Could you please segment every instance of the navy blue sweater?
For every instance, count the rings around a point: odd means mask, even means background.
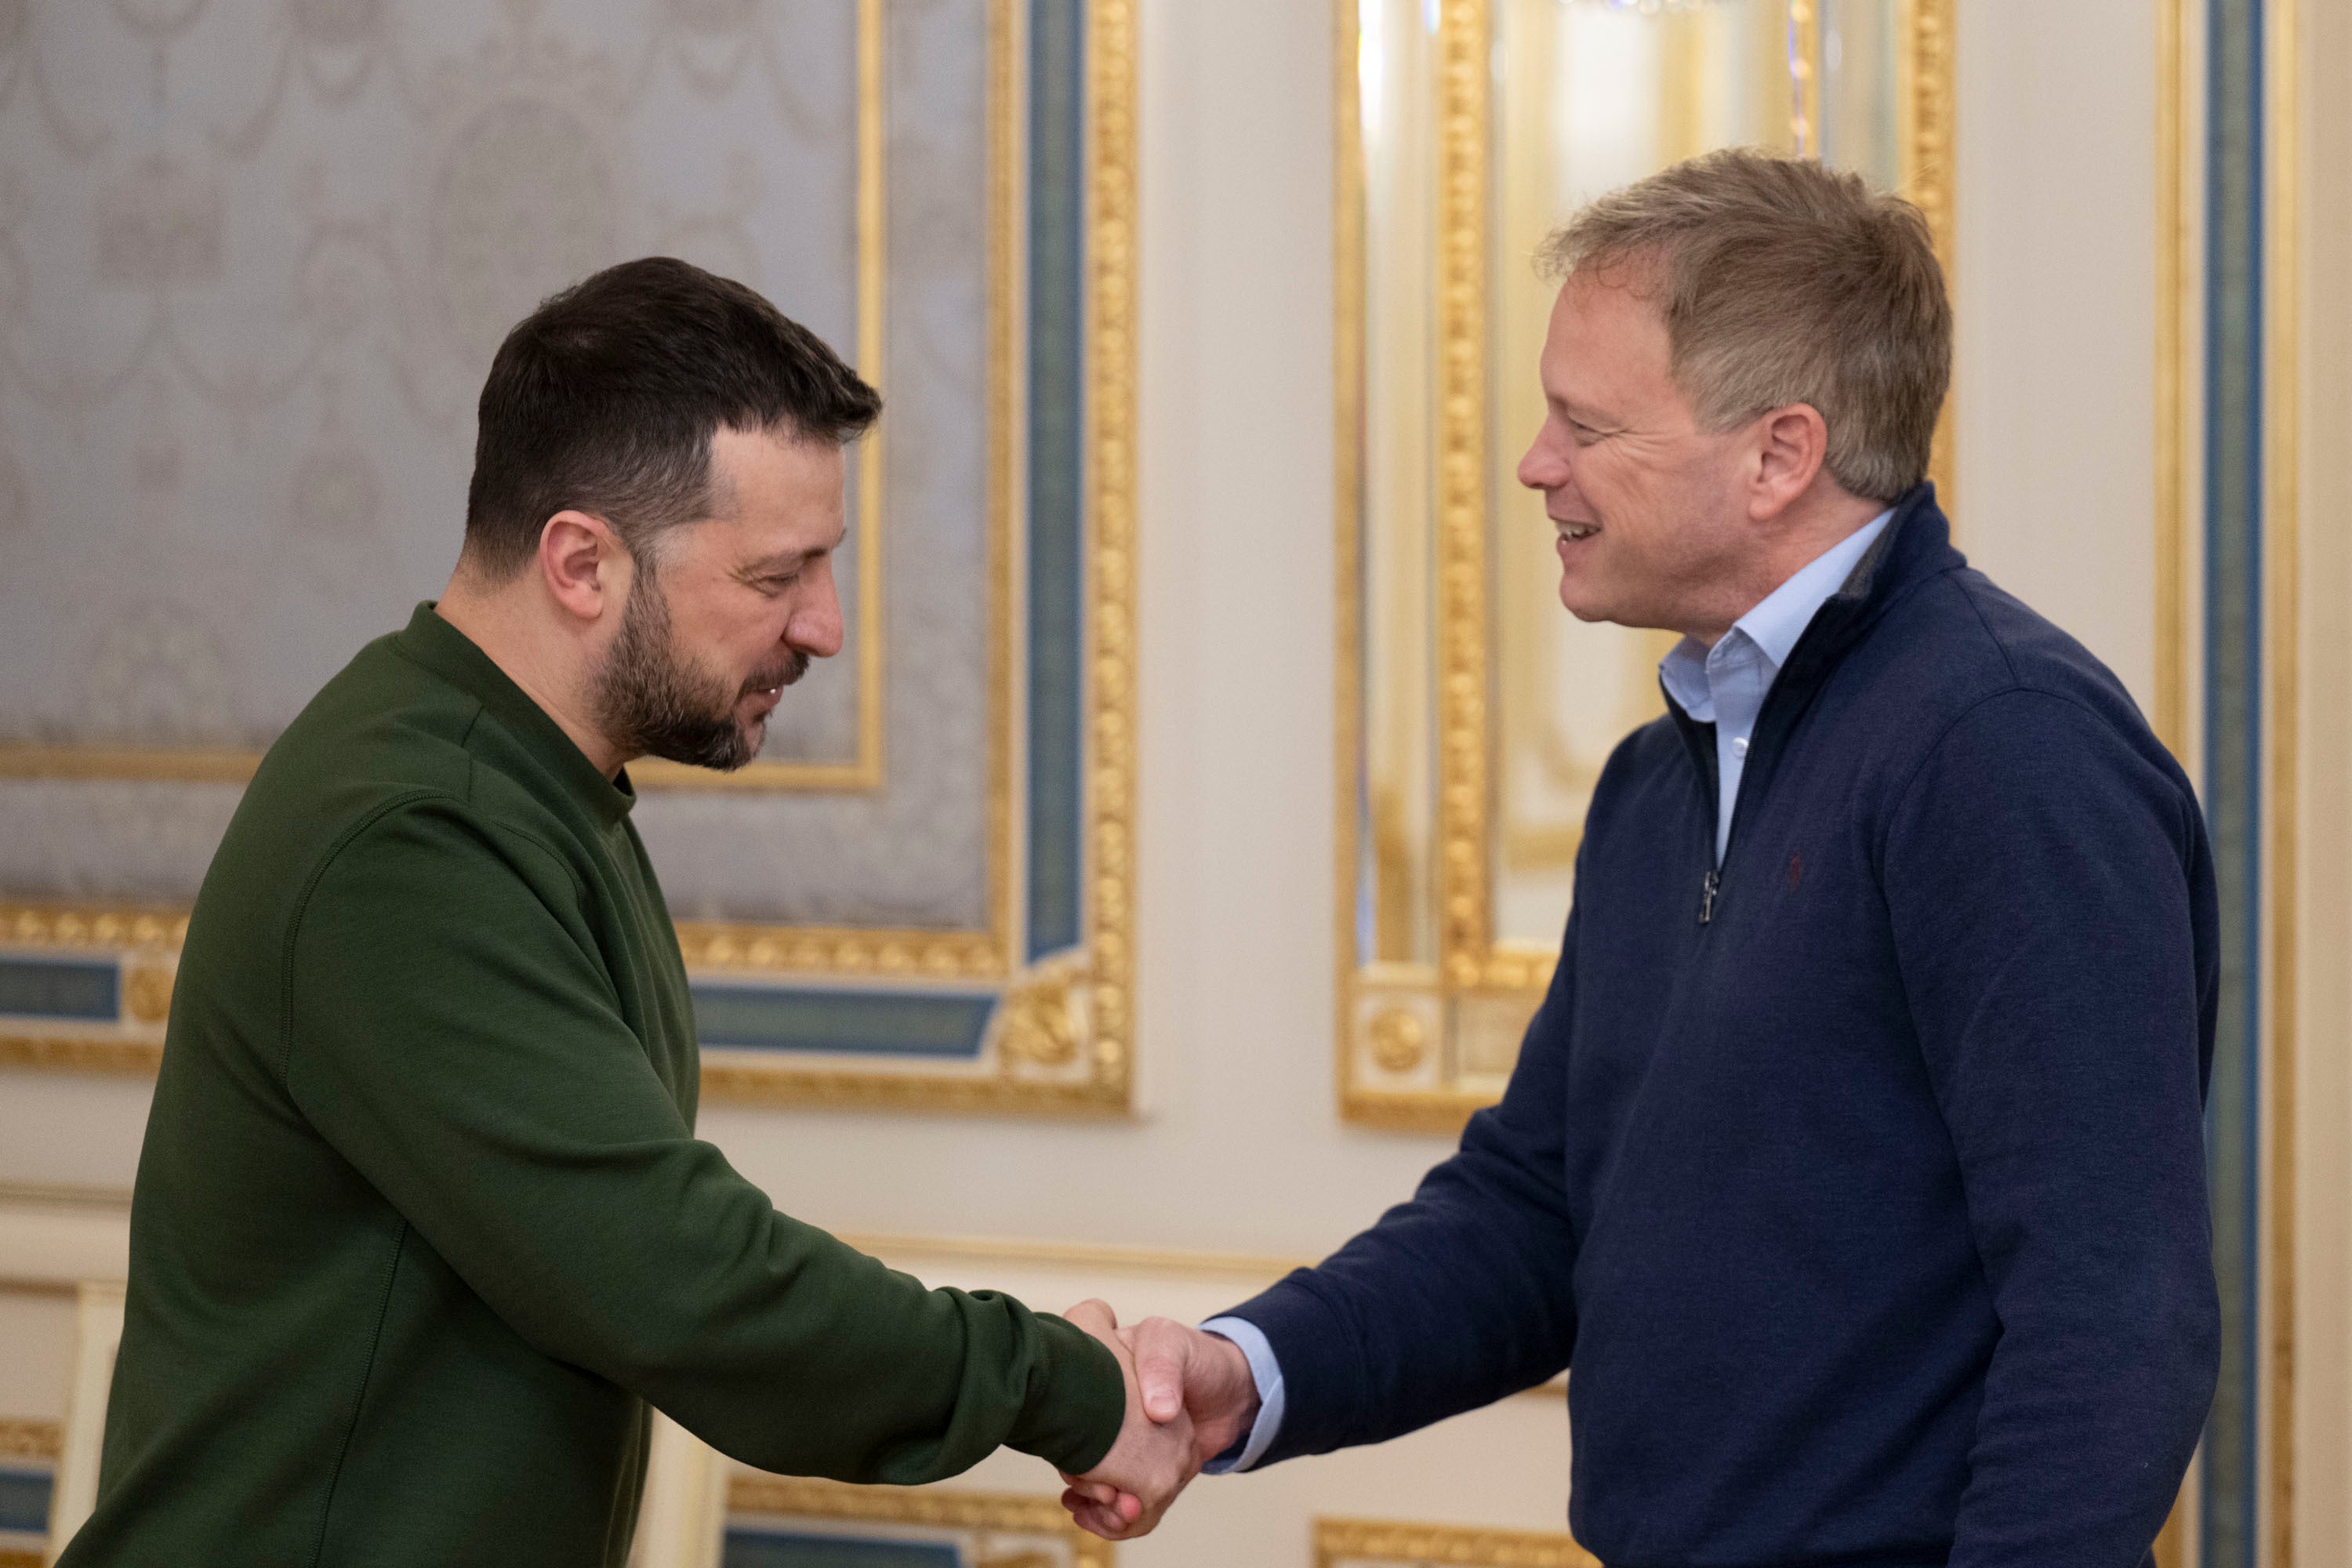
[[[1288,1409],[1270,1459],[1381,1440],[1529,1386],[1570,1365],[1571,1528],[1612,1568],[2136,1568],[2165,1518],[2209,1408],[2218,1369],[2218,1314],[2202,1162],[2201,1106],[2216,1016],[2216,902],[2208,840],[2192,789],[2113,676],[2079,645],[1966,565],[1923,486],[1795,646],[1758,720],[1713,905],[1702,920],[1717,776],[1711,728],[1672,711],[1618,747],[1591,801],[1560,963],[1501,1104],[1480,1113],[1414,1196],[1328,1258],[1234,1310],[1265,1331],[1284,1371]]]

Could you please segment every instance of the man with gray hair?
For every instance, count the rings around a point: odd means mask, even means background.
[[[1731,151],[1687,162],[1589,206],[1541,254],[1561,286],[1539,366],[1549,412],[1518,468],[1557,527],[1562,604],[1579,617],[1684,633],[1660,669],[1669,711],[1618,747],[1591,799],[1559,963],[1507,1091],[1413,1195],[1331,1257],[1197,1330],[1155,1319],[1126,1331],[1153,1417],[1192,1416],[1202,1458],[1226,1470],[1391,1437],[1571,1370],[1572,1530],[1611,1568],[2135,1567],[2147,1562],[2212,1398],[2219,1352],[2200,1135],[2217,986],[2216,898],[2206,829],[2189,783],[2112,674],[2074,640],[1966,565],[1925,479],[1952,338],[1944,286],[1918,212],[1816,164]],[[1075,1482],[1064,1500],[1098,1534],[1131,1534],[1110,1487]]]

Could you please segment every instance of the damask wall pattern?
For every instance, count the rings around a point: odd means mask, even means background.
[[[636,818],[665,883],[695,990],[707,1099],[1100,1116],[1132,1108],[1136,5],[1120,0],[0,0],[0,1065],[153,1071],[192,897],[259,749],[332,669],[439,587],[457,548],[477,386],[499,334],[547,291],[614,258],[667,250],[745,279],[835,342],[880,384],[887,409],[853,465],[848,650],[790,694],[761,761],[717,789],[694,770],[643,765]]]
[[[438,590],[457,552],[478,385],[499,338],[547,291],[627,255],[674,253],[746,281],[855,358],[859,331],[859,0],[0,0],[0,757],[32,747],[227,757],[259,751],[351,653]],[[851,647],[787,694],[762,760],[840,763],[859,752],[858,662],[886,648],[880,789],[811,794],[648,792],[638,816],[681,919],[976,929],[990,917],[987,0],[887,0],[880,366],[862,366],[885,390],[882,626],[857,625],[857,549],[843,563]],[[189,898],[237,795],[234,779],[163,778],[137,764],[115,779],[0,776],[0,888],[12,897],[173,902]]]

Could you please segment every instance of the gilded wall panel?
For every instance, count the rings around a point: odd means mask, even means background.
[[[1574,0],[1339,0],[1335,44],[1339,586],[1339,1087],[1344,1114],[1360,1120],[1446,1128],[1501,1092],[1561,941],[1585,810],[1604,761],[1622,735],[1663,711],[1654,672],[1673,637],[1573,620],[1559,607],[1552,528],[1514,469],[1544,410],[1535,367],[1554,292],[1529,263],[1543,237],[1585,201],[1707,148],[1743,143],[1827,159],[1917,201],[1948,264],[1951,207],[1948,0],[1733,0],[1641,6]],[[1934,472],[1949,475],[1949,441],[1941,441]]]
[[[732,776],[646,762],[636,812],[695,974],[714,1092],[769,1099],[1104,1111],[1127,1103],[1131,722],[1133,15],[1119,0],[646,0],[625,5],[394,0],[361,7],[296,1],[283,7],[198,7],[167,26],[135,6],[52,7],[0,50],[0,1058],[100,1065],[153,1059],[153,1021],[10,1005],[56,994],[63,962],[166,964],[174,944],[111,948],[90,933],[184,912],[259,751],[363,639],[395,628],[446,577],[458,545],[478,383],[501,334],[545,293],[617,258],[666,251],[745,280],[827,338],[883,389],[887,411],[853,461],[842,586],[847,646],[787,694],[760,760]]]

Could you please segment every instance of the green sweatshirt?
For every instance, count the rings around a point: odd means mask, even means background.
[[[1124,1416],[1123,1384],[1110,1353],[1070,1324],[993,1294],[929,1289],[783,1214],[694,1132],[698,1058],[687,977],[662,895],[628,816],[632,803],[488,657],[425,605],[404,631],[371,644],[320,693],[264,760],[211,866],[190,924],[133,1201],[128,1312],[106,1426],[100,1500],[66,1564],[622,1565],[639,1504],[650,1402],[724,1452],[770,1471],[911,1484],[956,1474],[1006,1443],[1075,1473],[1100,1462]]]

